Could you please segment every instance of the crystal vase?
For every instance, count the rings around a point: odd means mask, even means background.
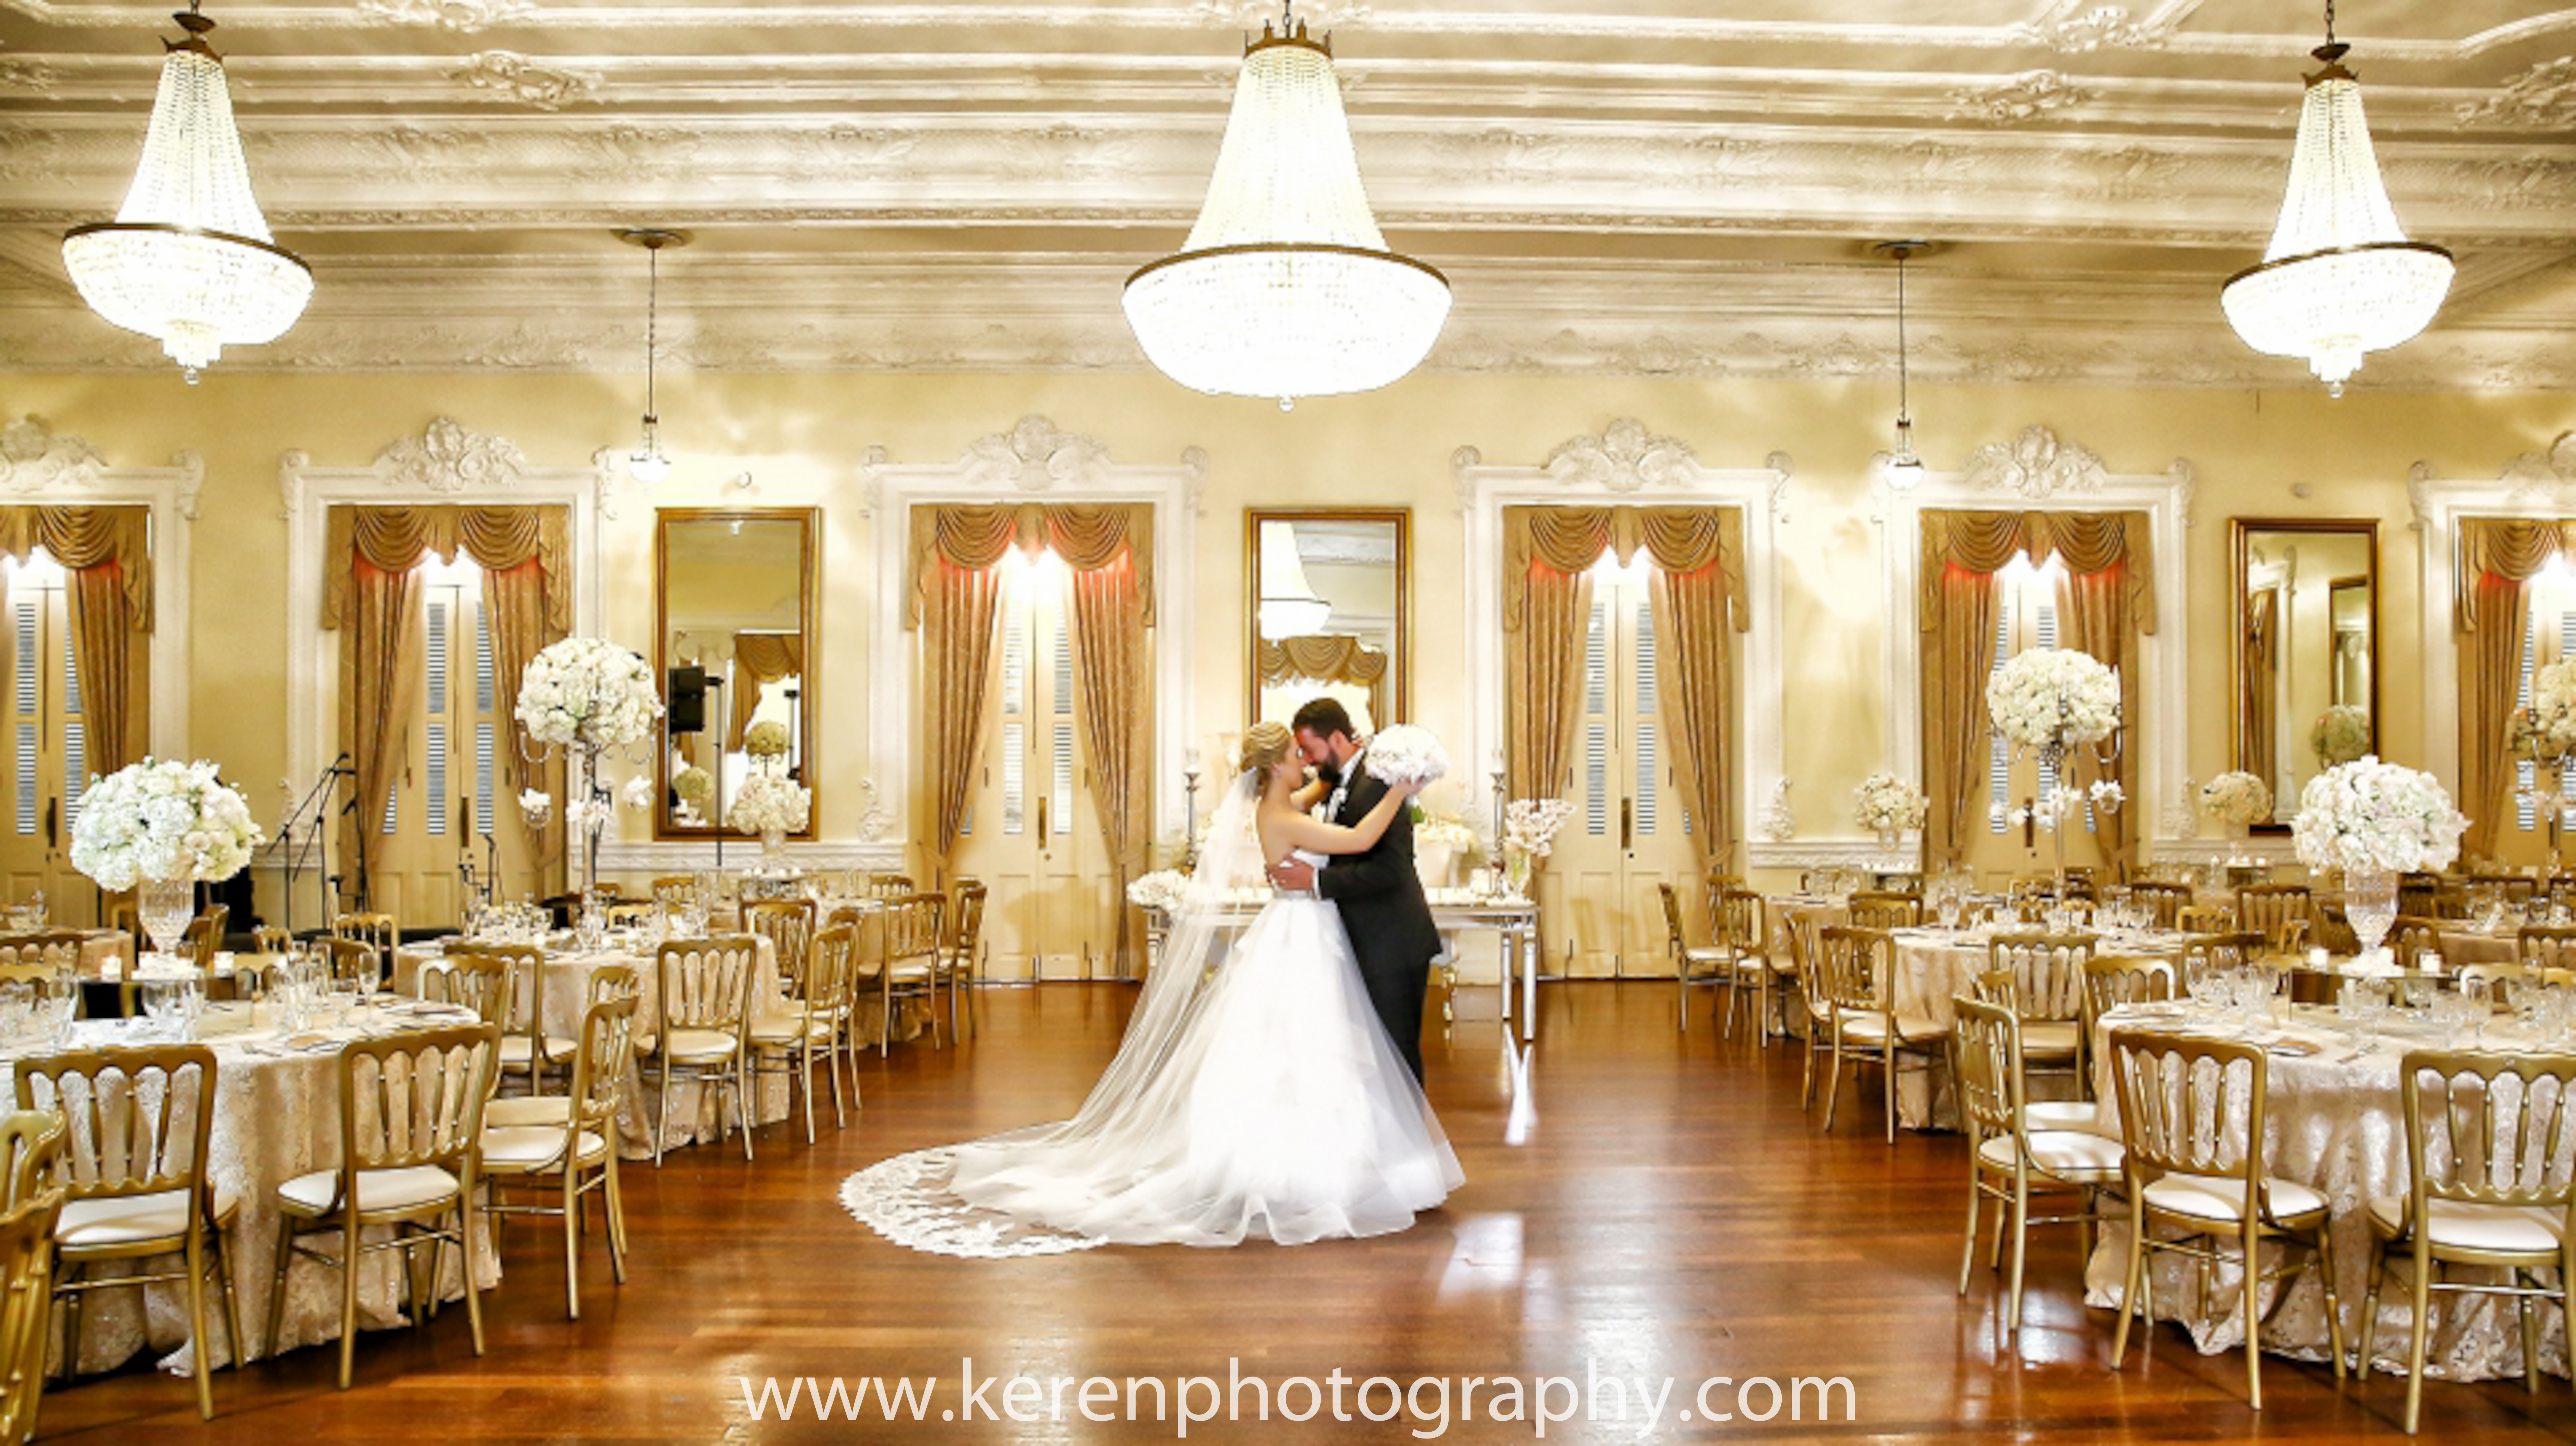
[[[2397,917],[2399,908],[2397,874],[2389,871],[2347,871],[2345,878],[2345,914],[2364,956],[2377,955]]]
[[[783,828],[774,826],[763,829],[760,834],[764,864],[774,868],[783,868],[786,863],[786,832]]]
[[[189,878],[144,880],[137,886],[137,915],[155,953],[177,955],[194,911],[194,884]]]

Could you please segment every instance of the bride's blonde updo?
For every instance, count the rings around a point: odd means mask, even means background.
[[[1288,728],[1275,722],[1264,721],[1253,725],[1243,737],[1238,762],[1238,772],[1259,771],[1266,776],[1269,771],[1287,760],[1293,748],[1293,739]]]

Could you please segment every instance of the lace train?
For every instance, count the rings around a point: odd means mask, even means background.
[[[1108,1244],[1104,1239],[1056,1230],[967,1204],[949,1188],[960,1146],[950,1145],[895,1156],[851,1175],[840,1188],[841,1202],[853,1217],[893,1243],[922,1252],[972,1259],[1004,1259],[1072,1253]]]

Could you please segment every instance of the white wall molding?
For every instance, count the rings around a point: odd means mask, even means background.
[[[22,505],[142,506],[151,512],[154,626],[149,666],[148,751],[157,756],[188,756],[191,751],[191,699],[195,640],[192,633],[192,532],[205,479],[202,455],[192,450],[177,452],[166,467],[115,467],[87,438],[52,432],[42,420],[29,414],[0,427],[0,502]]]
[[[717,867],[717,846],[712,840],[660,841],[622,838],[603,840],[598,854],[601,873],[660,874],[708,870]],[[807,842],[790,841],[785,847],[789,864],[807,870],[860,870],[898,874],[907,868],[906,845],[898,840],[867,841],[826,839]],[[723,846],[724,865],[736,869],[752,867],[763,857],[757,839],[727,839]]]
[[[1206,451],[1188,446],[1176,464],[1114,463],[1105,445],[1036,414],[970,442],[955,461],[934,464],[896,463],[882,447],[871,447],[861,461],[862,496],[875,517],[875,614],[870,655],[876,675],[870,698],[870,779],[892,786],[891,828],[903,837],[918,817],[915,743],[919,706],[917,648],[909,626],[911,569],[910,508],[924,504],[978,505],[1019,502],[1142,503],[1154,507],[1155,600],[1154,838],[1181,831],[1186,800],[1166,781],[1178,778],[1195,731],[1189,671],[1194,656],[1195,520],[1210,463]]]
[[[2456,797],[2460,775],[2458,698],[2459,660],[2454,628],[2458,566],[2458,523],[2465,517],[2576,518],[2576,432],[2562,433],[2548,449],[2525,452],[2509,459],[2495,478],[2441,478],[2430,461],[2417,461],[2408,473],[2407,488],[2421,566],[2419,621],[2424,680],[2421,692],[2424,763]]]
[[[2097,454],[2036,424],[1976,450],[1960,470],[1932,473],[1913,491],[1892,491],[1880,479],[1876,513],[1881,526],[1886,714],[1885,755],[1897,775],[1921,784],[1920,514],[1927,509],[2146,511],[2155,554],[2157,632],[2139,638],[2138,695],[2147,717],[2143,737],[2133,728],[2129,743],[2139,768],[2131,792],[2140,801],[2167,798],[2189,774],[2188,532],[2194,521],[2196,468],[2179,456],[2160,474],[2113,474]],[[2160,809],[2141,819],[2140,844],[2150,856],[2180,831],[2172,810]]]
[[[1689,443],[1653,433],[1636,419],[1620,417],[1596,434],[1578,436],[1556,446],[1536,465],[1488,464],[1475,446],[1461,446],[1451,454],[1453,484],[1466,520],[1467,653],[1464,684],[1470,704],[1463,751],[1470,816],[1491,817],[1493,760],[1503,752],[1506,689],[1501,606],[1505,508],[1525,505],[1600,504],[1734,506],[1743,512],[1747,579],[1753,614],[1738,685],[1740,738],[1734,793],[1740,813],[1735,825],[1754,867],[1771,867],[1767,853],[1779,844],[1762,836],[1762,811],[1784,776],[1783,660],[1784,606],[1777,537],[1789,507],[1794,465],[1786,452],[1772,451],[1759,468],[1713,468],[1702,463]]]

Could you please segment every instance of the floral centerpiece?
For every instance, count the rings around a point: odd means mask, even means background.
[[[1907,829],[1921,828],[1928,814],[1928,799],[1919,788],[1889,772],[1879,771],[1867,776],[1857,788],[1854,796],[1855,818],[1860,825],[1877,833],[1883,845],[1893,847],[1896,835]]]
[[[2548,831],[2551,874],[2560,872],[2560,827],[2565,807],[2565,775],[2576,762],[2576,659],[2564,659],[2535,671],[2528,703],[2513,710],[2507,722],[2506,752],[2513,761],[2530,765],[2530,784],[2519,793],[2543,821]]]
[[[2238,770],[2220,774],[2200,789],[2200,804],[2204,813],[2229,829],[2243,829],[2270,818],[2273,802],[2269,786],[2258,775]]]
[[[2468,824],[2434,776],[2366,756],[2325,770],[2306,785],[2292,830],[2297,856],[2312,869],[2338,869],[2344,872],[2346,914],[2367,953],[2375,953],[2395,919],[2397,874],[2444,869],[2457,858],[2460,838]]]
[[[2358,705],[2339,704],[2328,707],[2312,726],[2309,743],[2322,768],[2331,768],[2358,760],[2369,754],[2372,742],[2369,714]]]
[[[1989,674],[1985,697],[1996,730],[2014,744],[2033,750],[2062,749],[2098,743],[2111,736],[2121,723],[2120,686],[2116,672],[2085,652],[2060,648],[2035,648],[2022,651]]]
[[[1506,807],[1502,845],[1507,875],[1516,895],[1526,898],[1536,860],[1550,856],[1554,838],[1574,812],[1573,803],[1561,798],[1512,800]]]
[[[713,775],[704,767],[692,764],[684,767],[674,774],[672,781],[673,793],[683,805],[692,811],[703,810],[713,797],[714,785]]]
[[[1176,869],[1163,869],[1142,875],[1128,883],[1126,892],[1129,902],[1139,908],[1170,914],[1177,910],[1184,897],[1190,881],[1190,874]]]
[[[1416,725],[1400,724],[1381,729],[1368,743],[1362,765],[1369,774],[1392,786],[1417,784],[1425,786],[1447,775],[1451,762],[1444,747],[1433,733]]]
[[[744,737],[744,749],[749,756],[757,760],[768,761],[784,758],[789,752],[790,739],[787,727],[782,723],[772,720],[764,720],[751,726]]]
[[[1454,862],[1472,852],[1478,840],[1473,829],[1462,820],[1451,816],[1431,814],[1416,802],[1410,806],[1415,865],[1418,876],[1426,888],[1447,887]]]
[[[783,774],[756,772],[749,775],[727,809],[724,821],[728,827],[759,834],[766,850],[773,854],[781,849],[785,834],[802,831],[810,819],[811,795],[805,787]]]
[[[241,792],[219,781],[217,765],[204,761],[185,763],[147,758],[88,785],[73,830],[72,863],[79,872],[110,893],[139,888],[138,912],[156,951],[173,954],[193,912],[193,883],[227,880],[242,870],[264,837]]]
[[[579,847],[585,896],[594,888],[599,834],[614,812],[599,770],[602,752],[643,742],[664,710],[649,665],[634,652],[599,638],[570,637],[549,645],[529,661],[523,672],[514,714],[531,739],[548,750],[563,749],[579,763],[579,775],[561,812],[568,829],[567,848]],[[540,816],[530,813],[530,822],[542,828]]]

